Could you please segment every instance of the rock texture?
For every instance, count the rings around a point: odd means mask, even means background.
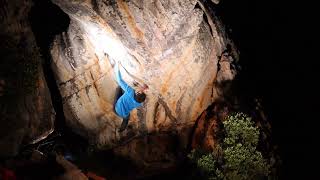
[[[52,1],[68,14],[71,20],[68,30],[55,38],[51,50],[53,60],[52,65],[63,100],[64,111],[67,123],[72,129],[100,147],[117,147],[122,144],[122,150],[114,150],[123,155],[128,155],[139,150],[146,140],[135,140],[139,137],[144,137],[149,134],[166,134],[165,138],[176,136],[179,148],[185,148],[189,141],[189,137],[196,120],[207,107],[218,99],[223,99],[223,90],[217,83],[218,78],[220,83],[227,81],[231,81],[235,74],[228,66],[231,62],[223,61],[223,72],[218,72],[218,61],[227,44],[232,43],[227,37],[220,22],[206,8],[202,3],[195,0],[181,0],[177,1],[163,0],[132,0],[128,1],[120,0],[105,1],[101,0],[84,0],[80,1],[58,0]],[[129,126],[126,131],[118,134],[117,130],[122,120],[113,112],[113,107],[115,92],[117,85],[114,78],[113,65],[117,60],[122,64],[121,71],[124,80],[133,87],[133,81],[147,84],[149,88],[146,101],[143,106],[131,112]],[[140,154],[135,157],[139,164],[148,164],[148,158],[141,158],[148,155],[136,153]],[[153,157],[155,162],[162,162],[159,158]],[[154,141],[158,141],[155,137]]]
[[[195,127],[193,135],[191,141],[191,148],[194,149],[201,149],[210,152],[216,152],[217,145],[222,142],[217,142],[218,139],[221,139],[222,127],[222,122],[227,116],[230,111],[230,105],[228,105],[222,102],[215,102],[205,111],[203,112],[197,121]]]
[[[114,149],[115,154],[128,158],[132,160],[133,164],[137,166],[136,171],[136,176],[147,176],[153,174],[160,173],[156,171],[160,171],[169,170],[175,168],[179,162],[178,157],[182,154],[178,151],[180,150],[179,145],[179,141],[178,137],[168,133],[164,134],[157,133],[159,134],[154,134],[146,136],[133,139],[129,143],[124,146],[119,146]]]
[[[45,80],[41,65],[40,55],[28,20],[28,13],[32,5],[31,1],[5,0],[1,2],[0,12],[1,14],[1,28],[0,32],[1,40],[1,46],[0,79],[1,83],[0,104],[0,156],[11,156],[16,154],[22,142],[23,143],[32,143],[50,134],[53,130],[55,114],[51,101],[50,93]]]

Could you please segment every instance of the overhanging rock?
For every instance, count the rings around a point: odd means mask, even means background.
[[[225,37],[224,32],[218,32],[217,24],[201,6],[196,6],[197,0],[185,0],[173,1],[163,0],[151,1],[147,0],[143,1],[134,0],[128,1],[119,0],[115,1],[105,1],[99,0],[85,1],[53,0],[61,9],[69,15],[71,22],[67,32],[59,35],[55,38],[51,51],[53,59],[52,67],[55,73],[60,91],[64,100],[64,111],[68,125],[75,131],[101,147],[113,147],[129,141],[133,138],[150,133],[165,133],[179,135],[182,146],[186,146],[188,139],[188,135],[197,118],[212,102],[222,97],[222,93],[216,84],[218,69],[218,59],[229,41]],[[120,133],[116,132],[122,120],[113,111],[114,98],[117,85],[114,79],[113,64],[118,60],[122,65],[121,72],[124,80],[133,87],[133,81],[147,84],[149,88],[146,101],[142,107],[132,111],[130,117],[129,126],[126,131]]]

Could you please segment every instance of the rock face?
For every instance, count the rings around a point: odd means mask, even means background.
[[[87,138],[93,143],[101,147],[114,147],[125,144],[122,150],[115,150],[121,154],[127,155],[139,148],[138,144],[147,140],[129,140],[150,134],[167,134],[165,138],[172,136],[176,137],[180,148],[185,148],[189,141],[190,132],[198,117],[210,104],[223,97],[223,91],[217,84],[217,78],[221,84],[224,80],[230,81],[234,76],[235,72],[226,67],[230,62],[224,61],[223,72],[218,72],[218,61],[227,44],[231,43],[227,38],[218,20],[209,13],[203,4],[194,0],[181,0],[177,1],[161,0],[147,0],[143,1],[133,0],[128,1],[120,0],[113,1],[91,0],[74,1],[64,0],[53,0],[62,10],[68,14],[71,20],[68,30],[55,38],[51,50],[53,61],[52,65],[63,100],[64,111],[67,123],[74,131]],[[146,101],[142,107],[132,111],[130,116],[129,127],[122,133],[117,132],[122,120],[113,111],[114,98],[117,85],[114,74],[113,67],[114,62],[121,62],[121,73],[125,81],[132,87],[134,81],[147,84],[149,88]],[[146,159],[142,158],[137,160],[142,164],[147,164]]]
[[[28,13],[32,5],[31,1],[7,0],[1,2],[0,12],[1,14],[1,28],[0,32],[1,40],[0,46],[1,50],[0,75],[1,86],[0,101],[0,156],[11,156],[16,154],[21,143],[32,143],[50,134],[53,130],[55,114],[51,101],[49,90],[46,83],[42,69],[40,56],[28,19]]]
[[[220,0],[212,0],[213,3],[218,4],[219,4]]]
[[[205,111],[200,116],[197,121],[191,141],[191,148],[194,149],[201,149],[209,152],[215,151],[218,144],[217,139],[222,139],[218,137],[221,133],[222,125],[222,121],[226,118],[230,110],[229,106],[220,102],[215,102]]]

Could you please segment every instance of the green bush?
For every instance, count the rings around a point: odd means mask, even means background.
[[[192,150],[192,151],[188,156],[188,157],[195,165],[198,171],[199,175],[197,178],[204,179],[216,180],[223,179],[223,175],[220,170],[221,169],[217,168],[218,165],[214,157],[211,153],[207,154],[204,153],[199,151],[200,150]]]
[[[236,113],[238,114],[231,115],[223,122],[225,133],[225,137],[222,142],[220,147],[223,152],[219,155],[213,155],[216,153],[201,153],[201,151],[192,150],[188,157],[195,165],[197,169],[205,179],[219,179],[242,180],[259,179],[268,176],[270,167],[262,155],[256,148],[257,147],[260,133],[258,128],[254,126],[251,118],[242,113]]]

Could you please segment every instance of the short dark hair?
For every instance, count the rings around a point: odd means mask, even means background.
[[[146,94],[142,92],[140,93],[139,91],[138,93],[136,92],[134,96],[134,98],[137,102],[141,103],[145,101],[146,97]]]

